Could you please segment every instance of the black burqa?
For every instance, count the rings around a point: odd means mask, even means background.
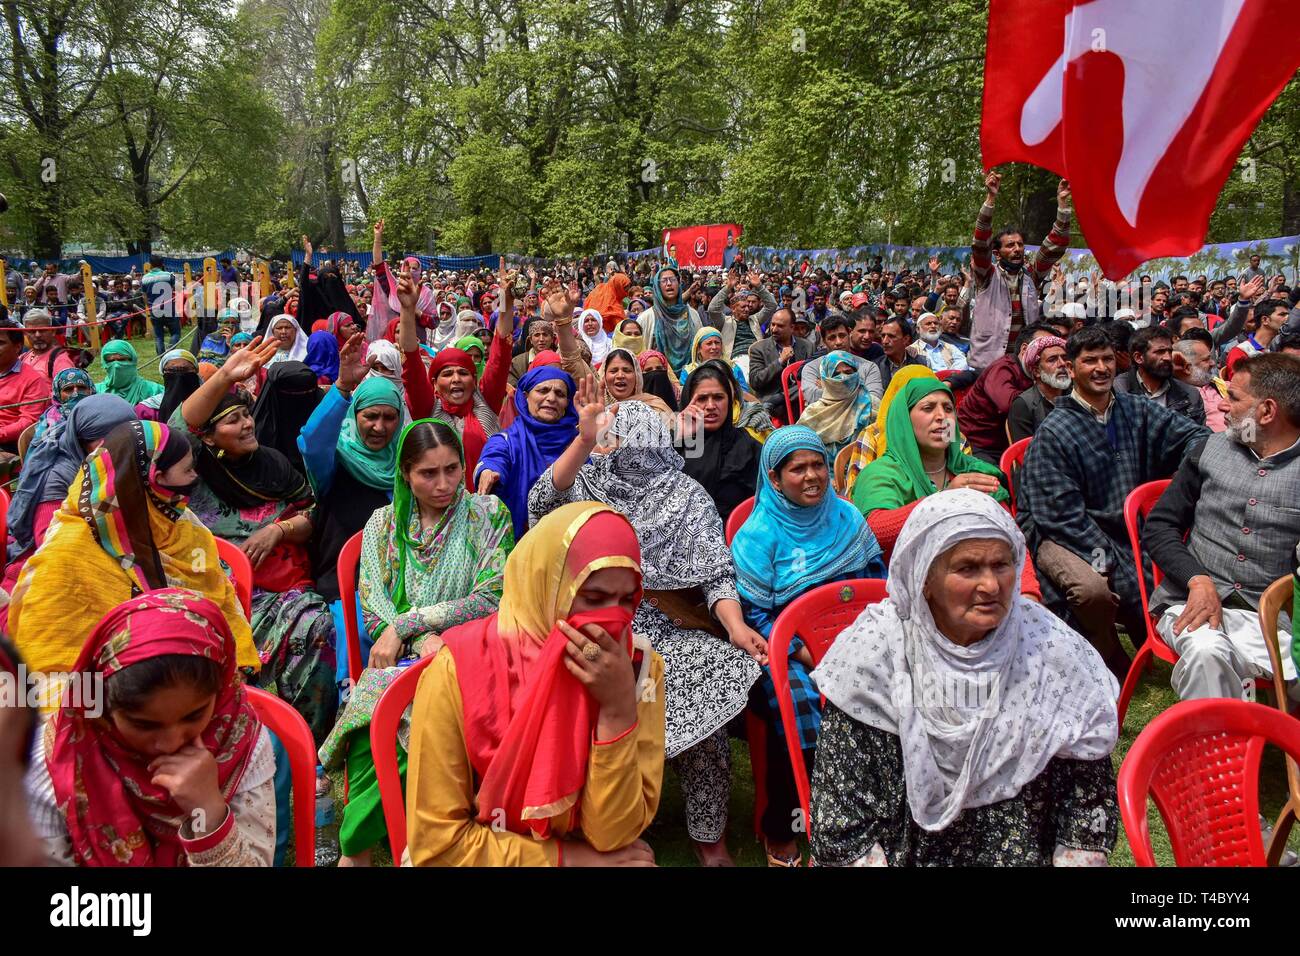
[[[727,414],[723,423],[716,431],[704,433],[702,447],[697,443],[694,448],[679,447],[685,460],[684,473],[698,482],[713,500],[724,523],[739,504],[754,495],[759,472],[762,447],[746,430],[733,424],[732,414]],[[704,362],[688,378],[681,395],[682,409],[686,408],[700,383],[706,380],[716,382],[725,389],[729,397],[729,405],[734,411],[738,398],[737,383],[730,369],[714,362]]]
[[[315,372],[303,362],[285,361],[270,366],[266,380],[259,392],[253,411],[257,441],[261,446],[276,448],[298,472],[306,473],[297,441],[300,432],[321,400],[322,395]]]
[[[299,303],[296,318],[306,334],[310,335],[313,323],[327,318],[335,312],[343,312],[352,316],[356,325],[362,329],[367,325],[348,291],[345,283],[332,263],[325,264],[314,278],[309,267],[304,261],[298,273]]]

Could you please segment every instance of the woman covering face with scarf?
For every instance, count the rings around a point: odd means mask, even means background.
[[[743,710],[766,653],[765,640],[744,623],[721,519],[706,490],[682,472],[683,459],[672,447],[671,434],[661,418],[645,404],[634,401],[620,403],[611,423],[591,378],[578,390],[579,436],[535,483],[528,497],[533,523],[561,506],[575,501],[598,501],[613,507],[630,520],[641,545],[646,598],[636,611],[633,630],[648,637],[667,663],[667,723],[664,749],[682,776],[688,828],[700,857],[710,865],[725,865],[730,859],[723,841],[730,784],[725,724]],[[597,434],[606,423],[608,448],[596,449]]]
[[[32,438],[33,444],[54,424],[66,420],[71,411],[80,401],[96,392],[95,385],[87,372],[78,368],[67,368],[56,374],[52,380],[51,391],[52,404],[38,420]]]
[[[163,385],[140,378],[137,366],[138,356],[133,346],[126,340],[116,339],[103,346],[101,357],[105,370],[105,378],[96,387],[97,392],[117,395],[134,407],[153,395],[161,394],[164,390]]]

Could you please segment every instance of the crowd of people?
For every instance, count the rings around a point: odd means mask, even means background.
[[[246,687],[275,693],[302,715],[318,747],[320,793],[346,776],[339,865],[367,866],[387,836],[369,730],[380,700],[408,666],[423,668],[398,738],[407,814],[405,863],[416,865],[654,865],[645,831],[659,813],[666,762],[682,790],[683,822],[702,866],[733,865],[726,837],[734,739],[758,722],[763,810],[757,824],[769,865],[1104,865],[1116,842],[1117,695],[1150,620],[1178,657],[1171,682],[1180,698],[1241,697],[1272,665],[1256,618],[1262,592],[1300,559],[1300,290],[1252,265],[1248,275],[1117,284],[1067,278],[1059,266],[1073,226],[1068,183],[1060,183],[1056,222],[1033,254],[1016,228],[992,229],[1001,178],[990,173],[965,270],[765,270],[735,251],[726,271],[690,274],[671,260],[442,272],[384,258],[382,220],[375,224],[370,268],[313,254],[265,290],[226,261],[221,302],[201,304],[155,261],[143,277],[104,277],[103,338],[97,383],[69,276],[8,274],[9,313],[0,324],[0,444],[11,472],[0,667],[48,675],[40,714],[14,707],[0,714],[0,742],[13,741],[26,812],[11,859],[83,865],[268,865],[281,861],[288,833],[283,746],[258,720]],[[889,597],[868,606],[819,659],[795,630],[784,670],[796,723],[783,722],[768,649],[778,620],[814,587],[864,579],[884,580]],[[1136,487],[1169,478],[1134,555],[1123,508]],[[219,538],[241,549],[254,571],[246,609],[220,558]],[[127,323],[138,314],[153,328],[159,375],[142,375]],[[339,556],[360,536],[356,590],[340,584]],[[1285,680],[1297,688],[1289,620],[1278,633]],[[350,673],[346,613],[355,609],[362,672]],[[811,778],[811,820],[802,820],[795,770]],[[1138,584],[1155,563],[1164,577],[1144,607]],[[102,709],[72,688],[101,680]]]

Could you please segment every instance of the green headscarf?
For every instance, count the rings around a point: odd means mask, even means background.
[[[477,349],[480,355],[485,357],[476,358],[471,354],[476,366],[476,380],[481,379],[485,368],[487,346],[483,342],[477,335],[470,334],[460,338],[453,343],[452,347],[469,353],[470,348]]]
[[[409,552],[416,545],[409,537],[408,530],[412,512],[413,496],[409,485],[403,476],[400,467],[395,466],[393,476],[393,522],[396,547],[399,557],[392,602],[398,613],[406,613],[411,609],[406,592],[406,570]],[[465,461],[463,445],[459,436],[447,422],[438,418],[427,418],[412,422],[404,427],[396,444],[395,461],[400,462],[403,448],[412,429],[419,425],[437,423],[446,425],[455,437],[462,467]],[[457,494],[447,509],[444,520],[456,510],[465,494],[464,483],[458,485]]]
[[[400,422],[403,405],[401,393],[393,382],[381,376],[372,376],[363,380],[354,392],[342,425],[337,451],[340,464],[361,484],[377,490],[387,490],[393,487],[397,451],[396,442],[390,440],[384,448],[377,450],[369,448],[358,434],[356,415],[369,407],[384,405],[395,408]]]
[[[865,516],[878,509],[893,509],[905,506],[936,492],[938,488],[925,471],[910,415],[912,410],[926,396],[941,391],[952,398],[952,392],[948,385],[931,375],[923,375],[908,381],[890,404],[885,421],[886,450],[884,455],[867,465],[856,480],[853,493],[854,504]],[[947,467],[954,475],[977,472],[1001,478],[1001,472],[995,467],[964,453],[960,430],[956,427],[947,451]],[[1000,487],[992,497],[1003,504],[1009,500],[1006,490]]]
[[[133,346],[126,340],[114,339],[102,348],[101,356],[105,369],[105,379],[96,385],[97,392],[116,394],[133,406],[142,402],[146,399],[164,392],[164,385],[140,379],[137,367],[138,356]],[[114,356],[126,356],[127,361],[108,362],[108,358]]]

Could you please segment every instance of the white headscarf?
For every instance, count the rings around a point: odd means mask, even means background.
[[[456,320],[455,336],[453,343],[468,335],[474,334],[477,330],[484,327],[484,323],[480,314],[470,309],[463,309],[457,313]]]
[[[399,427],[404,427],[411,419],[405,400],[405,393],[401,375],[401,354],[394,344],[384,339],[380,339],[368,344],[366,355],[367,366],[374,359],[378,359],[385,371],[381,371],[371,368],[366,377],[385,377],[396,385],[402,397]]]
[[[604,329],[602,313],[594,309],[584,309],[579,315],[576,322],[576,328],[583,342],[587,344],[592,356],[590,364],[594,367],[600,365],[613,347],[613,337]],[[585,320],[590,315],[594,315],[598,323],[598,329],[595,335],[589,336],[585,331]]]
[[[967,488],[932,494],[916,505],[898,538],[889,567],[888,600],[869,607],[837,640],[812,675],[819,690],[850,718],[900,737],[908,802],[914,820],[927,831],[943,830],[966,808],[984,806],[1013,797],[1057,756],[1091,761],[1110,755],[1118,736],[1116,702],[1119,687],[1094,648],[1043,607],[1018,595],[1003,622],[984,639],[962,648],[939,632],[922,591],[934,560],[960,542],[972,539],[1001,539],[1014,549],[1017,583],[1025,562],[1025,542],[1013,519],[991,496]]]
[[[435,352],[451,345],[456,341],[458,325],[454,303],[448,299],[438,303],[435,309],[435,324],[429,332],[429,343]]]
[[[284,361],[304,361],[307,353],[308,338],[294,316],[284,313],[273,318],[268,327],[268,335],[273,336],[277,326],[284,322],[290,323],[295,331],[295,340],[287,351],[283,350],[277,351],[265,365],[269,366]]]

